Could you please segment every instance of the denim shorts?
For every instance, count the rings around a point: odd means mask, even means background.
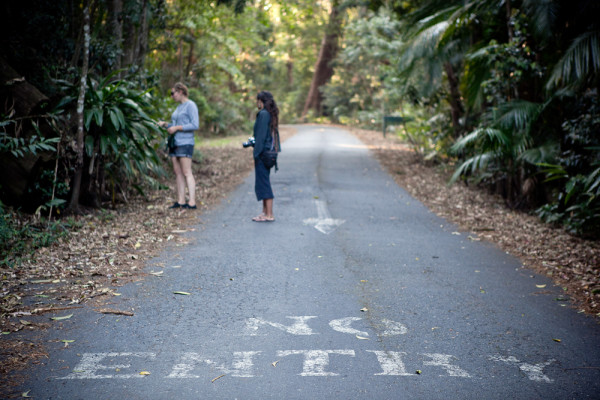
[[[174,149],[170,150],[169,155],[171,157],[183,157],[192,158],[194,150],[194,145],[185,145],[181,146],[176,146]]]

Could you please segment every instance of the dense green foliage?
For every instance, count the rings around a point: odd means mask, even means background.
[[[80,201],[83,205],[101,207],[126,201],[132,190],[142,194],[149,187],[156,187],[163,171],[165,134],[153,122],[168,118],[176,105],[167,93],[177,80],[189,86],[191,98],[198,105],[201,123],[199,138],[251,132],[257,91],[272,90],[280,108],[282,124],[300,121],[334,6],[341,26],[331,80],[321,87],[323,113],[312,118],[380,130],[384,115],[408,116],[407,122],[392,129],[411,144],[421,157],[457,163],[453,181],[481,185],[505,197],[508,206],[537,211],[545,221],[562,224],[578,235],[600,237],[600,138],[600,109],[599,102],[600,52],[599,3],[582,0],[566,1],[507,0],[503,1],[423,0],[418,1],[200,0],[9,0],[0,7],[5,20],[0,48],[4,84],[0,91],[0,160],[3,168],[15,168],[25,179],[17,185],[0,179],[0,204],[53,216],[68,209],[76,171],[82,172]],[[81,87],[82,64],[86,58],[89,63],[83,107],[83,147],[75,145],[78,123],[77,96]],[[90,5],[90,54],[84,54],[84,11]],[[7,227],[5,218],[4,232],[18,232]]]
[[[382,121],[382,114],[412,116],[414,121],[399,128],[399,133],[426,157],[440,157],[459,161],[452,180],[481,185],[504,197],[508,206],[532,210],[537,208],[541,217],[549,222],[562,223],[572,232],[583,236],[600,237],[598,199],[600,153],[598,140],[599,124],[598,93],[600,81],[600,24],[594,16],[600,14],[600,3],[584,1],[448,1],[429,0],[425,1],[370,2],[372,11],[352,16],[346,26],[342,51],[337,60],[336,75],[323,92],[336,120],[374,126]]]

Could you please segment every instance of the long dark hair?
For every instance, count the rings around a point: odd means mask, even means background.
[[[268,91],[262,91],[257,94],[257,100],[261,100],[264,104],[264,108],[268,111],[271,117],[271,121],[270,123],[271,127],[271,131],[274,132],[278,131],[278,120],[279,110],[274,99],[272,94]]]

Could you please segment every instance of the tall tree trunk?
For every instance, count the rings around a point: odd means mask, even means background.
[[[511,42],[514,36],[514,30],[511,24],[512,12],[512,7],[511,2],[510,0],[506,0],[506,15],[507,23],[508,37],[508,41]]]
[[[195,39],[190,41],[190,46],[187,59],[187,63],[185,69],[185,73],[184,77],[188,77],[190,74],[191,69],[195,61],[194,54],[196,40],[195,42]],[[192,32],[191,31],[190,33],[193,38],[194,36]]]
[[[81,71],[81,75],[79,93],[77,104],[78,127],[76,141],[76,149],[77,156],[69,209],[74,212],[79,212],[79,200],[84,161],[84,139],[85,135],[84,130],[84,106],[89,60],[90,36],[90,5],[88,0],[84,5],[83,38],[83,63]]]
[[[131,6],[127,8],[127,12],[123,13],[122,23],[124,28],[123,37],[123,52],[121,62],[122,67],[128,67],[133,64],[136,56],[137,40],[137,32],[138,24],[136,21],[135,13],[137,12],[137,7],[133,8]],[[135,2],[137,5],[137,0]]]
[[[149,4],[149,0],[143,0],[143,4],[141,12],[141,18],[140,27],[138,31],[138,37],[137,54],[135,62],[138,67],[142,67],[144,63],[145,57],[148,50],[148,46],[149,26],[148,17],[149,9],[148,11]]]
[[[113,43],[117,49],[122,49],[123,45],[123,37],[122,22],[123,14],[123,0],[111,0],[107,2],[108,10],[108,17],[109,23],[108,23]],[[115,68],[117,70],[121,68],[121,55],[116,57]]]
[[[180,37],[179,39],[177,52],[178,60],[178,80],[181,81],[183,80],[183,72],[184,74],[183,67],[183,55],[184,51],[183,46],[183,39]]]
[[[330,80],[333,75],[334,71],[331,64],[337,54],[338,48],[338,39],[340,35],[341,25],[341,17],[339,12],[338,1],[334,1],[332,7],[327,28],[321,46],[317,60],[313,77],[307,98],[305,102],[301,118],[305,118],[309,110],[314,110],[317,115],[322,115],[322,95],[320,88],[326,84]]]
[[[444,69],[446,73],[448,80],[450,90],[449,103],[450,101],[452,121],[455,139],[459,137],[462,131],[462,128],[460,124],[460,119],[464,112],[464,108],[462,104],[461,97],[459,89],[458,80],[452,66],[448,61],[444,65]]]
[[[290,60],[286,62],[287,75],[288,87],[292,88],[294,84],[293,67],[293,62]]]

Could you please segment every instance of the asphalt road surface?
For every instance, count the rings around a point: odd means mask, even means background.
[[[580,399],[600,397],[600,326],[567,305],[560,287],[522,267],[518,260],[436,216],[398,186],[357,139],[339,128],[299,125],[297,134],[283,144],[279,172],[272,174],[276,221],[268,224],[250,221],[261,210],[253,192],[253,173],[222,205],[203,215],[196,231],[185,233],[191,245],[171,248],[148,264],[148,271],[164,273],[122,288],[112,308],[134,310],[135,316],[101,315],[91,310],[76,310],[75,317],[61,322],[63,329],[49,332],[51,357],[34,370],[22,389],[35,399]],[[74,340],[66,348],[60,340]]]

